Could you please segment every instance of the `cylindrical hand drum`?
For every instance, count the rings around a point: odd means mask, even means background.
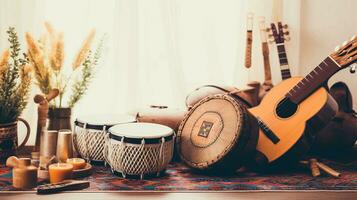
[[[112,172],[125,178],[138,178],[142,179],[146,177],[158,176],[162,175],[171,159],[172,159],[174,144],[174,133],[172,129],[164,125],[149,123],[129,123],[127,124],[119,124],[109,129],[109,134],[106,140],[106,144],[105,149],[107,162],[111,166]]]
[[[109,128],[117,124],[135,122],[136,120],[134,116],[126,115],[104,115],[100,116],[86,116],[80,117],[76,119],[74,124],[73,139],[74,146],[82,158],[86,159],[88,162],[95,161],[104,161],[104,156],[103,152],[105,140],[105,137]]]
[[[153,105],[145,109],[141,109],[137,112],[136,117],[137,121],[140,122],[144,122],[161,124],[172,128],[176,133],[180,124],[184,118],[184,116],[187,111],[185,111],[177,109],[173,109],[169,108],[166,106],[153,106]]]
[[[258,105],[258,100],[259,88],[248,86],[243,89],[237,89],[236,87],[228,86],[227,86],[205,85],[198,88],[197,88],[186,96],[186,101],[185,101],[187,108],[191,108],[202,99],[211,95],[220,94],[225,94],[230,93],[237,96],[241,97],[244,101],[252,106],[254,106]]]
[[[209,172],[213,172],[221,174],[232,173],[239,169],[242,165],[247,163],[249,157],[253,157],[258,137],[258,127],[256,119],[247,111],[247,106],[239,97],[227,94],[218,94],[204,98],[194,106],[186,116],[180,126],[177,137],[176,143],[180,157],[186,164],[195,169]]]

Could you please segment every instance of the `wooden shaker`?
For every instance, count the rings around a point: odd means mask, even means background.
[[[18,158],[14,156],[13,156],[9,158],[8,159],[6,165],[13,168],[12,177],[13,175],[13,187],[20,189],[30,189],[36,187],[37,187],[37,167],[31,165],[31,159],[29,158]]]

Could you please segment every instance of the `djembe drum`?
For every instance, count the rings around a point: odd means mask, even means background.
[[[74,123],[73,138],[73,143],[75,148],[82,158],[86,159],[88,162],[95,161],[103,162],[104,158],[103,149],[104,149],[105,137],[109,128],[113,126],[118,124],[125,123],[136,122],[135,116],[125,115],[103,115],[101,116],[85,116],[77,118]]]
[[[176,143],[179,155],[184,162],[189,166],[195,169],[207,172],[228,173],[232,173],[248,162],[254,153],[258,137],[258,128],[257,121],[247,110],[247,104],[237,96],[228,94],[217,94],[204,98],[193,106],[181,124],[178,133]]]
[[[189,109],[191,108],[202,99],[211,95],[220,94],[225,94],[229,93],[232,95],[240,97],[242,101],[243,101],[251,106],[255,106],[258,105],[259,97],[259,87],[257,86],[247,86],[243,89],[239,89],[235,87],[229,86],[204,85],[202,86],[197,88],[188,94],[186,97],[185,103],[187,108]]]
[[[125,124],[119,124],[109,129],[109,133],[106,139],[105,152],[107,162],[111,167],[113,173],[126,178],[138,178],[142,179],[146,177],[158,176],[162,175],[173,156],[174,142],[175,137],[174,132],[171,128],[163,125],[151,123],[129,123]]]

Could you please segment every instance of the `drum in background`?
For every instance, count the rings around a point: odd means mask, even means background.
[[[240,90],[235,87],[229,86],[204,85],[198,88],[197,88],[186,96],[186,100],[185,102],[188,109],[192,108],[194,105],[204,98],[210,96],[210,95],[221,94],[226,94],[228,93],[239,96],[251,106],[255,106],[258,105],[259,97],[259,87],[256,87],[248,86],[245,88]]]
[[[255,151],[258,137],[258,128],[257,121],[247,110],[248,105],[237,96],[226,94],[218,94],[204,98],[191,109],[181,124],[179,129],[176,141],[176,146],[181,159],[189,166],[195,169],[210,172],[214,171],[220,174],[229,173],[233,173],[244,164],[246,164]]]
[[[109,128],[117,124],[134,122],[136,121],[134,116],[126,115],[103,115],[101,116],[86,116],[80,117],[75,120],[73,134],[73,141],[75,149],[79,153],[81,157],[85,159],[89,162],[94,161],[104,161],[104,156],[103,152],[105,140],[105,137]]]
[[[177,132],[178,128],[184,117],[187,111],[185,111],[177,109],[173,109],[169,108],[166,106],[158,106],[152,105],[148,108],[139,110],[136,114],[136,119],[138,122],[142,122],[155,123],[167,126],[171,128],[176,132]]]
[[[105,149],[106,161],[111,167],[113,173],[123,176],[125,178],[138,178],[143,179],[144,177],[157,176],[162,174],[171,160],[173,155],[174,143],[174,131],[169,127],[163,125],[150,123],[129,123],[125,124],[121,124],[114,126],[109,129],[109,133],[106,139]]]

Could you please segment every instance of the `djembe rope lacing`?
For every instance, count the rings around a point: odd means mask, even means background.
[[[172,156],[173,152],[172,146],[173,144],[173,140],[169,141],[166,141],[165,138],[161,138],[160,144],[146,144],[145,139],[142,139],[140,144],[136,144],[126,143],[124,137],[117,143],[113,143],[111,139],[107,137],[108,142],[106,143],[108,147],[107,153],[108,157],[108,161],[113,171],[120,172],[124,178],[128,175],[139,175],[141,179],[147,174],[151,174],[156,173],[158,176],[160,171],[162,171],[169,162],[168,158]]]

